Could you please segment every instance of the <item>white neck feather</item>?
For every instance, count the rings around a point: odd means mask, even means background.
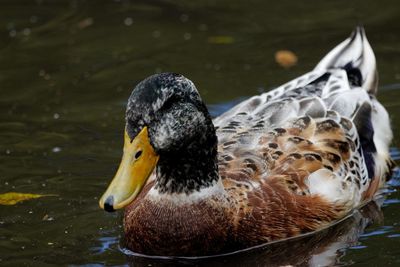
[[[220,177],[220,179],[208,187],[200,189],[200,191],[195,191],[189,194],[183,193],[160,193],[156,188],[152,187],[145,198],[149,199],[153,201],[170,202],[176,205],[182,205],[199,202],[206,199],[223,197],[227,194],[224,188]]]

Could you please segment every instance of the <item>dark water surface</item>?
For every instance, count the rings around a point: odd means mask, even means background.
[[[164,1],[152,0],[130,1],[16,1],[0,0],[0,193],[11,191],[59,195],[24,202],[14,206],[0,206],[0,266],[120,265],[147,266],[186,264],[207,265],[265,266],[273,264],[282,265],[324,266],[332,265],[379,266],[400,266],[400,178],[394,179],[387,191],[386,198],[370,204],[347,221],[331,229],[301,240],[214,260],[189,262],[184,260],[168,261],[138,258],[125,255],[119,247],[121,232],[121,213],[109,214],[99,209],[97,202],[114,173],[119,162],[122,150],[125,103],[134,85],[143,78],[156,72],[169,71],[181,73],[194,81],[213,114],[218,114],[239,99],[263,92],[310,70],[327,51],[348,36],[354,26],[360,23],[366,26],[368,36],[377,56],[380,78],[379,98],[391,114],[395,136],[393,147],[399,147],[400,103],[400,1],[328,1]],[[292,49],[299,57],[298,65],[290,69],[284,69],[274,62],[274,52],[282,49]],[[399,160],[399,152],[394,149],[393,153]]]

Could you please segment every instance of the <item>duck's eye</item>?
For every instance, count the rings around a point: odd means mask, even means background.
[[[138,150],[134,156],[136,160],[137,159],[141,156],[142,152],[140,149],[139,152]]]

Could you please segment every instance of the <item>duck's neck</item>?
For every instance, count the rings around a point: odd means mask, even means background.
[[[188,194],[199,192],[204,189],[211,188],[216,185],[219,179],[217,156],[217,136],[216,138],[214,127],[212,127],[208,133],[202,133],[189,145],[185,148],[179,151],[171,152],[161,155],[156,170],[156,182],[154,189],[161,194]]]

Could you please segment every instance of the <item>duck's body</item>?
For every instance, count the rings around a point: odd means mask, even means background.
[[[166,92],[179,88],[179,92],[193,91],[194,85],[182,76],[167,74],[152,77],[142,82],[132,94],[127,113],[127,131],[129,135],[129,122],[134,121],[138,129],[131,130],[132,140],[143,126],[149,125],[149,141],[159,157],[157,168],[135,200],[126,209],[124,222],[127,247],[143,254],[172,255],[207,255],[256,245],[301,234],[320,229],[345,216],[353,209],[369,201],[383,184],[390,170],[389,146],[392,136],[387,112],[376,99],[377,79],[374,56],[362,28],[357,28],[351,37],[332,50],[317,66],[314,70],[270,92],[248,99],[212,121],[197,93],[178,93],[176,98],[181,108],[171,108]],[[152,88],[161,87],[156,97],[167,100],[151,105],[138,105],[149,95],[139,92],[150,84]],[[136,120],[132,110],[150,107],[157,111]],[[162,121],[153,127],[150,121]],[[173,114],[165,118],[162,112]]]

